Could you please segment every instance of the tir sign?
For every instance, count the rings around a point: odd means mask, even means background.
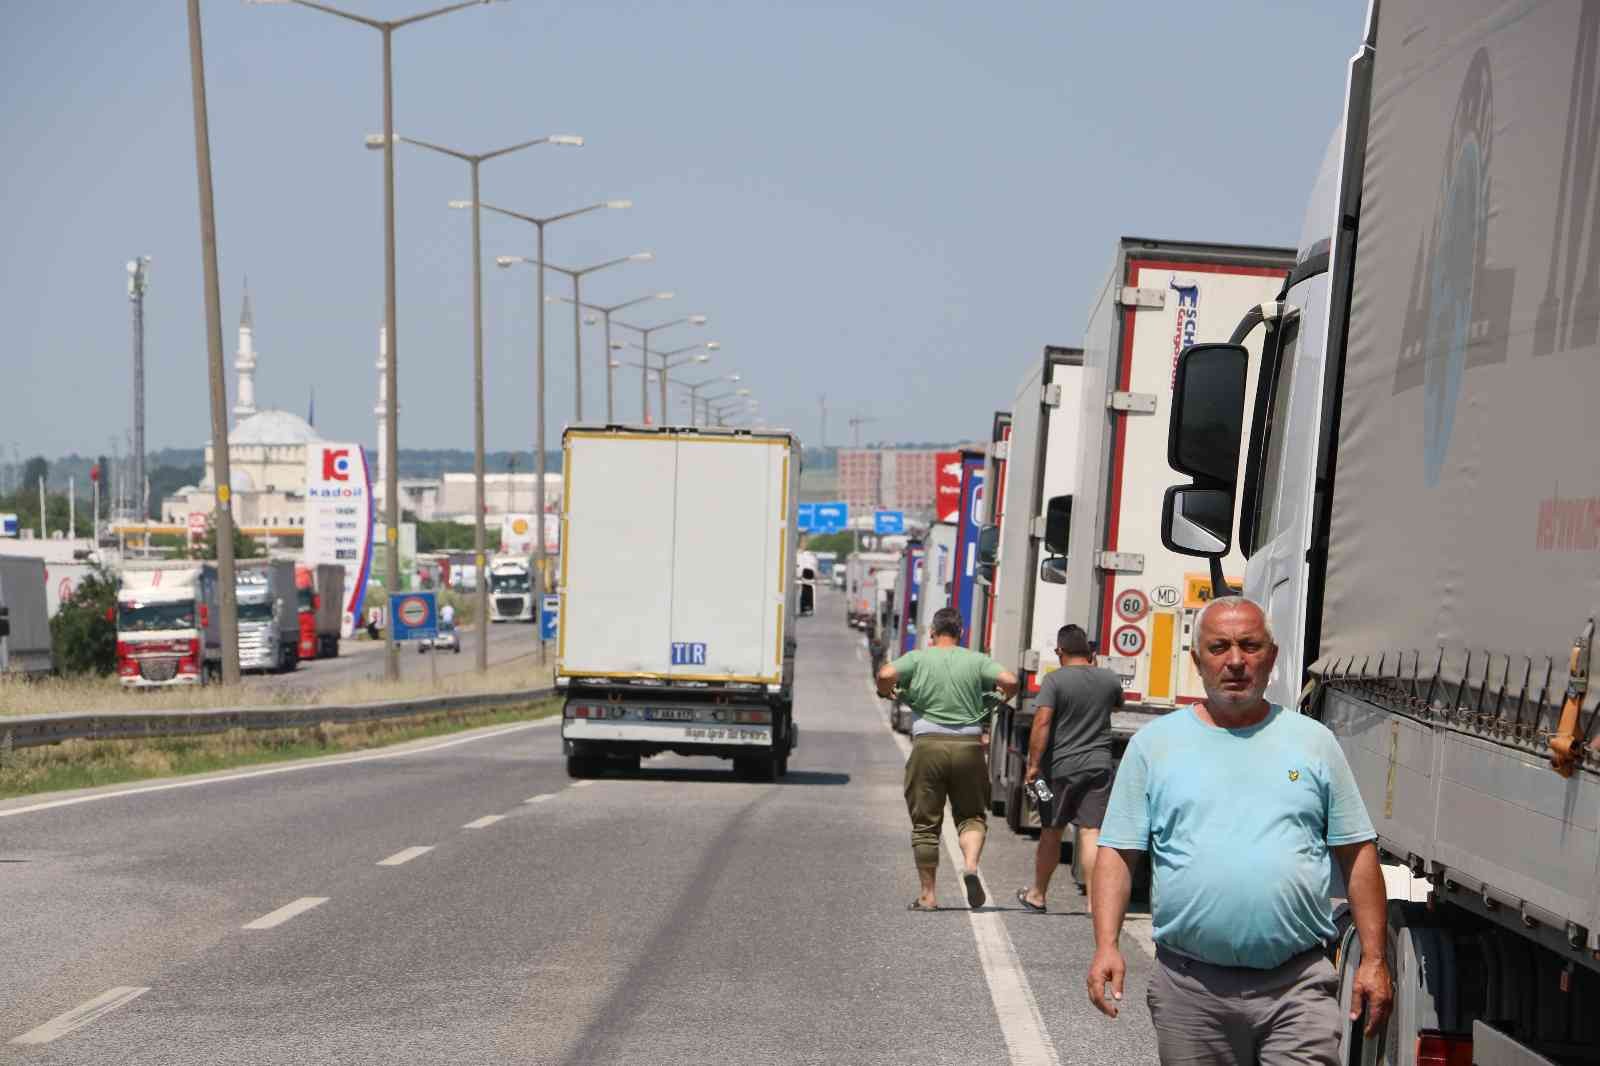
[[[706,643],[673,642],[671,646],[671,662],[673,666],[696,665],[706,665]]]
[[[325,449],[323,453],[322,477],[326,480],[347,481],[349,477],[351,466],[348,449]]]

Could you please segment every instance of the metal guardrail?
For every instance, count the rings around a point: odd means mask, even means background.
[[[464,709],[531,702],[557,695],[553,687],[493,692],[434,696],[385,701],[197,710],[117,710],[0,717],[0,749],[48,745],[71,739],[132,739],[205,735],[236,729],[260,730],[308,728],[324,722],[343,724],[406,717]]]

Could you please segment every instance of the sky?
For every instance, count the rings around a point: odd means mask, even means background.
[[[718,341],[712,362],[679,373],[686,382],[737,372],[767,421],[821,444],[820,397],[826,395],[828,444],[850,444],[854,417],[863,442],[981,439],[1045,344],[1076,344],[1119,235],[1293,245],[1316,169],[1342,104],[1346,61],[1360,40],[1364,1],[1099,4],[1081,0],[843,4],[746,0],[557,4],[510,0],[408,27],[394,34],[396,132],[474,152],[559,132],[584,136],[583,148],[536,147],[483,166],[483,201],[543,216],[618,197],[635,207],[595,212],[547,228],[548,261],[577,267],[649,250],[656,258],[591,274],[583,299],[607,305],[666,290],[676,295],[626,314],[641,326],[704,313],[709,323],[661,331],[652,349]],[[132,361],[125,261],[152,256],[146,312],[147,447],[198,447],[210,438],[203,294],[185,4],[10,0],[0,51],[0,323],[0,455],[103,453],[131,427]],[[314,388],[317,430],[327,439],[375,442],[377,332],[383,317],[382,163],[362,139],[382,128],[380,34],[298,6],[202,3],[229,395],[244,278],[254,303],[257,403],[305,414]],[[397,151],[400,447],[472,447],[470,214],[446,205],[469,196],[467,165],[403,145]],[[488,448],[527,449],[534,441],[535,278],[531,268],[495,269],[495,255],[534,255],[532,226],[486,214],[482,228]],[[571,307],[556,303],[546,315],[549,445],[575,413]],[[606,414],[599,328],[584,328],[584,416]],[[639,418],[639,371],[617,370],[615,418]],[[368,17],[399,18],[434,0],[342,0]],[[569,280],[549,274],[547,292],[570,294]]]

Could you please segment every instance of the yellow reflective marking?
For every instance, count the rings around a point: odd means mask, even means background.
[[[1167,611],[1156,611],[1151,616],[1151,641],[1147,695],[1153,699],[1171,700],[1173,691],[1173,654],[1176,619],[1175,613]]]

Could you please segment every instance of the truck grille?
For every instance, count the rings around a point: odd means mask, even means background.
[[[176,676],[178,660],[174,658],[142,658],[139,663],[141,677],[146,680],[156,682],[163,682],[171,680]]]
[[[513,615],[520,614],[524,608],[524,600],[520,597],[496,597],[496,610],[503,615]]]

